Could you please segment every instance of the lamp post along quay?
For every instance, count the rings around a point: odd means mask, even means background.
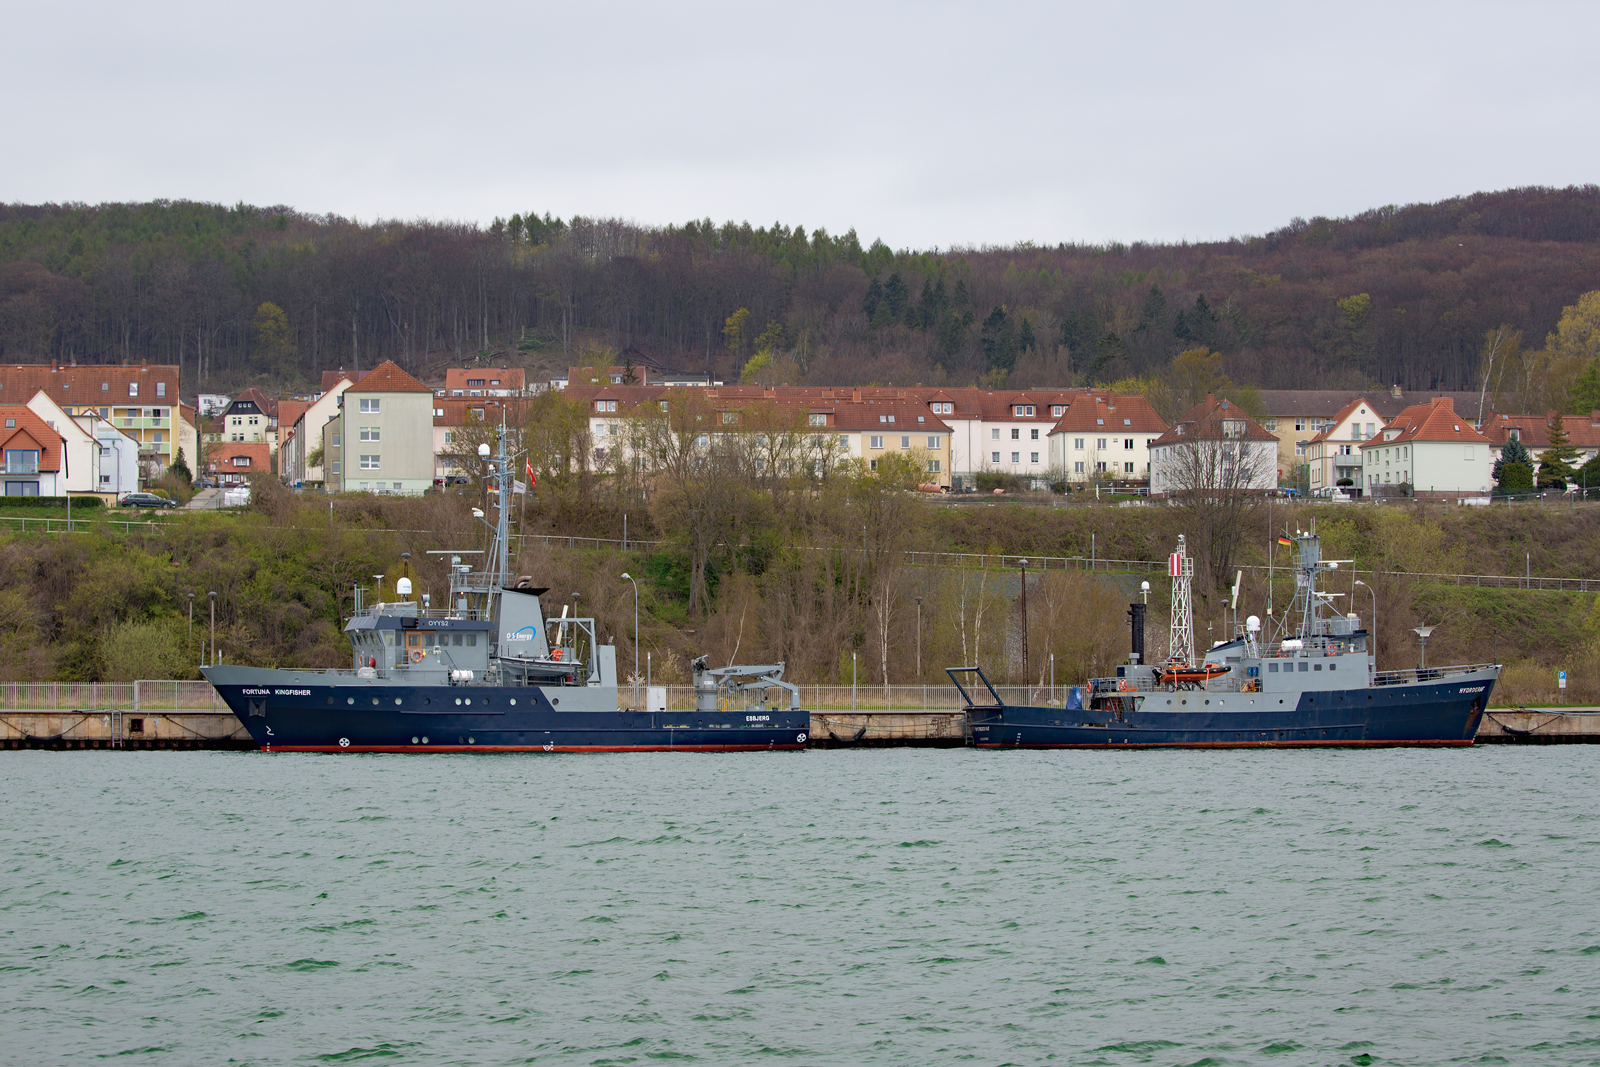
[[[638,694],[639,672],[639,592],[637,582],[628,572],[623,572],[620,577],[629,581],[633,586],[635,604],[634,619],[634,665],[633,678],[634,698],[633,705],[635,710],[639,708]]]
[[[215,634],[215,605],[217,594],[215,591],[209,591],[208,595],[210,606],[210,629],[209,646],[210,658],[214,661],[216,657]]]
[[[1022,648],[1021,652],[1023,680],[1024,686],[1029,686],[1031,682],[1029,674],[1028,651],[1028,618],[1026,592],[1026,568],[1029,562],[1024,558],[1018,560],[1021,578],[1020,604],[1022,619]]]

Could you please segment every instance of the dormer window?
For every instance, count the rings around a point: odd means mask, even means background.
[[[1104,417],[1097,417],[1096,422],[1096,426],[1104,426],[1105,422]]]
[[[1242,438],[1245,434],[1246,424],[1241,420],[1223,420],[1223,433],[1226,438]]]
[[[615,400],[597,400],[595,410],[599,412],[615,413],[617,409]]]
[[[1035,405],[1017,405],[1014,409],[1015,417],[1032,417],[1035,413]]]
[[[1065,408],[1060,405],[1053,405],[1051,409],[1052,417],[1059,418],[1064,414]]]
[[[1508,440],[1513,441],[1520,441],[1520,428],[1508,428]]]

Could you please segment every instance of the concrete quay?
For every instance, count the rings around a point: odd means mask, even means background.
[[[1481,721],[1475,740],[1475,744],[1547,744],[1600,743],[1600,708],[1583,707],[1579,708],[1544,709],[1524,708],[1488,710]]]
[[[123,749],[134,750],[223,749],[248,750],[257,747],[237,719],[230,713],[182,710],[90,712],[86,711],[0,710],[0,749]],[[965,743],[965,716],[957,710],[810,713],[810,747],[826,748],[919,747],[962,747]],[[1541,744],[1600,743],[1600,708],[1530,709],[1491,709],[1483,718],[1475,741],[1480,744]]]

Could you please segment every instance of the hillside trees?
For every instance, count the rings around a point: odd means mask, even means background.
[[[1559,327],[1563,307],[1588,315],[1580,296],[1600,288],[1600,188],[1516,190],[1291,224],[1260,237],[1200,244],[1073,245],[902,252],[804,227],[695,222],[657,227],[522,211],[492,226],[387,221],[365,224],[288,209],[198,204],[0,205],[0,359],[156,360],[183,364],[186,387],[233,388],[246,381],[311,382],[325,369],[371,367],[384,357],[423,377],[480,353],[558,372],[581,340],[594,337],[620,352],[636,349],[671,366],[737,377],[772,323],[783,329],[766,362],[810,380],[835,383],[999,380],[1058,386],[1163,374],[1186,349],[1220,351],[1227,376],[1266,388],[1397,383],[1415,390],[1482,388],[1479,338],[1501,324],[1551,338],[1549,361],[1493,372],[1523,409],[1551,393],[1539,383],[1595,368],[1582,331]],[[255,317],[267,304],[278,309],[265,333]],[[734,334],[724,327],[742,309],[749,321]],[[1600,393],[1600,368],[1582,396]]]

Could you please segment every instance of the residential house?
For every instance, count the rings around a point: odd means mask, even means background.
[[[1344,487],[1354,496],[1361,496],[1363,484],[1361,442],[1372,438],[1385,423],[1375,406],[1364,397],[1356,397],[1348,402],[1329,419],[1322,422],[1323,428],[1305,444],[1303,460],[1309,469],[1309,489],[1313,492],[1326,489]]]
[[[1299,469],[1308,465],[1307,452],[1311,439],[1324,430],[1357,394],[1345,390],[1262,390],[1258,394],[1267,413],[1259,422],[1278,439],[1278,468],[1280,478],[1295,479]],[[1395,417],[1411,403],[1399,385],[1364,396],[1379,425]],[[1436,396],[1449,396],[1464,411],[1476,411],[1480,397],[1476,392],[1432,393]]]
[[[264,442],[222,442],[211,447],[208,451],[206,459],[206,473],[224,487],[246,485],[251,474],[267,474],[272,472],[272,458],[270,445]]]
[[[69,415],[44,391],[40,389],[25,405],[63,438],[63,491],[68,495],[99,494],[97,474],[99,466],[99,448],[94,434]],[[133,466],[133,486],[137,485],[137,462]],[[136,457],[136,447],[131,454]]]
[[[433,446],[435,483],[442,484],[446,478],[464,476],[467,472],[457,468],[457,435],[466,427],[473,425],[497,427],[503,422],[514,429],[520,427],[524,421],[527,401],[521,398],[441,398],[436,395],[433,401]]]
[[[97,450],[95,473],[96,492],[109,502],[117,500],[124,494],[140,489],[139,444],[128,434],[94,412],[74,416],[74,422],[93,437]],[[191,466],[191,474],[200,474],[199,468]]]
[[[1405,409],[1379,431],[1378,436],[1360,444],[1365,495],[1379,497],[1409,494],[1422,499],[1445,499],[1489,493],[1491,485],[1491,441],[1475,429],[1471,421],[1458,414],[1450,397],[1440,397]]]
[[[1544,416],[1496,414],[1487,419],[1481,431],[1491,444],[1491,464],[1499,460],[1501,452],[1510,439],[1518,439],[1532,454],[1536,464],[1542,459],[1543,451],[1550,445],[1549,434],[1557,413],[1552,412]],[[1581,466],[1600,453],[1600,411],[1595,411],[1586,416],[1570,415],[1562,416],[1562,428],[1568,439],[1567,444],[1578,452],[1574,466]]]
[[[260,389],[248,388],[229,403],[220,416],[222,441],[230,443],[267,443],[275,448],[278,401],[266,396]]]
[[[0,405],[0,464],[3,468],[4,497],[66,496],[66,440],[27,406],[20,404]]]
[[[1169,496],[1177,494],[1259,492],[1271,491],[1277,484],[1278,439],[1234,404],[1208,395],[1204,401],[1190,410],[1167,431],[1150,443],[1150,491],[1152,496]]]
[[[281,479],[287,484],[296,487],[319,486],[326,482],[325,457],[316,457],[322,442],[322,427],[339,413],[339,397],[352,384],[349,377],[337,372],[325,372],[322,379],[328,386],[310,402],[287,401],[280,403],[279,426],[282,437],[279,448],[278,464]],[[322,458],[325,462],[311,463],[313,457]],[[293,414],[292,418],[285,414],[286,409]]]
[[[388,360],[341,393],[338,418],[343,462],[340,486],[344,491],[360,490],[384,493],[419,494],[432,486],[434,477],[433,432],[433,391]]]
[[[1084,483],[1093,480],[1148,481],[1150,476],[1149,446],[1169,429],[1143,396],[1126,396],[1099,392],[1075,394],[1066,406],[1060,419],[1049,432],[1049,467],[1064,474],[1068,482]]]
[[[524,396],[527,391],[525,370],[518,368],[447,368],[444,388],[435,390],[436,397],[467,398]]]
[[[142,364],[138,365],[60,364],[53,361],[50,365],[0,365],[0,404],[23,405],[42,389],[69,417],[92,413],[111,421],[138,445],[143,477],[152,477],[174,461],[180,442],[181,420],[176,416],[179,399],[179,368],[174,365]]]

